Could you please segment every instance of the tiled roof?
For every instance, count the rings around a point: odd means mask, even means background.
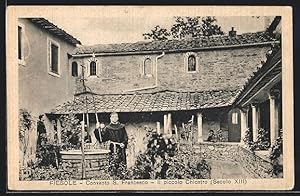
[[[236,105],[240,105],[246,101],[251,97],[269,82],[277,76],[282,73],[282,62],[281,64],[282,57],[281,52],[281,48],[278,44],[273,50],[270,51],[273,53],[268,54],[267,59],[267,60],[260,69],[257,70],[252,76],[245,84],[241,90],[234,103]]]
[[[71,35],[66,32],[62,29],[57,26],[46,19],[44,18],[26,18],[28,19],[33,23],[40,27],[40,28],[44,29],[50,33],[70,43],[74,45],[79,44],[81,44],[82,43]]]
[[[70,101],[56,107],[51,113],[56,114],[81,113],[86,112],[93,113],[96,111],[97,113],[114,112],[144,112],[167,111],[193,110],[200,109],[222,107],[228,106],[232,104],[238,94],[238,90],[222,90],[218,91],[190,92],[184,92],[164,91],[153,93],[127,94],[110,94],[102,95],[82,94],[75,97],[73,101]]]
[[[72,53],[73,55],[84,54],[88,54],[97,53],[95,54],[104,53],[120,53],[131,52],[135,53],[155,51],[178,51],[183,50],[204,49],[223,48],[239,46],[260,45],[268,44],[279,41],[266,32],[257,32],[255,33],[248,33],[237,35],[233,37],[227,35],[223,36],[216,36],[206,37],[187,39],[176,40],[148,41],[144,41],[133,43],[109,44],[101,44],[89,46],[81,46],[76,48]]]

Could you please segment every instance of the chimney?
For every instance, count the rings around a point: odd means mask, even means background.
[[[232,37],[236,36],[236,30],[235,32],[234,28],[233,26],[230,32],[229,30],[229,36]]]

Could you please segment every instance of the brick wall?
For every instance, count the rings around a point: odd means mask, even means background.
[[[187,68],[185,64],[186,53],[167,53],[158,60],[158,85],[169,89],[186,90],[206,90],[231,89],[236,88],[244,84],[245,80],[256,70],[256,68],[261,66],[261,61],[265,59],[265,55],[269,47],[265,46],[263,47],[256,47],[229,49],[225,49],[210,51],[201,51],[196,53],[197,63],[197,71],[194,73],[187,73]],[[121,56],[103,56],[95,57],[97,64],[97,71],[98,77],[88,77],[89,72],[86,68],[87,85],[93,89],[96,93],[118,93],[124,90],[151,86],[155,84],[155,74],[151,77],[145,77],[141,76],[141,64],[146,55],[125,55]],[[94,57],[75,57],[71,60],[81,61],[85,65],[89,65],[89,63]],[[149,55],[153,63],[153,73],[155,73],[155,57],[161,54]]]

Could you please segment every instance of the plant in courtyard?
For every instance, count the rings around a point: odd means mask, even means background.
[[[30,112],[25,109],[20,109],[19,114],[19,135],[20,149],[21,149],[23,154],[22,158],[23,158],[22,163],[23,167],[25,163],[25,158],[27,153],[29,142],[29,135],[30,133],[33,129],[35,121],[34,121],[32,116]]]
[[[193,179],[210,178],[210,166],[205,162],[207,161],[201,159],[190,151],[178,151],[176,143],[170,138],[168,139],[162,135],[152,131],[148,132],[148,140],[147,149],[144,153],[140,154],[137,158],[134,166],[127,171],[126,179],[131,179],[181,179],[188,178]],[[167,143],[164,141],[168,141]]]
[[[251,151],[260,150],[267,150],[270,146],[269,138],[269,134],[266,130],[262,128],[258,129],[257,139],[256,141],[252,141],[252,137],[251,132],[249,128],[248,127],[245,133],[245,136],[243,140],[245,144],[246,148],[250,149]]]
[[[258,129],[257,139],[254,143],[255,147],[255,150],[268,150],[269,146],[270,148],[269,136],[269,132],[262,128]]]
[[[248,127],[245,132],[245,137],[243,139],[244,143],[246,148],[251,149],[249,150],[253,151],[255,150],[255,146],[253,141],[252,140],[252,136],[251,131]]]
[[[281,156],[283,151],[282,152],[283,146],[283,142],[282,133],[283,135],[282,128],[279,133],[279,135],[272,146],[271,149],[269,157],[271,161],[273,166],[272,171],[270,171],[273,175],[278,176],[283,171],[283,167],[282,165],[279,161],[280,157]]]
[[[119,153],[113,153],[107,158],[109,159],[108,162],[109,163],[107,168],[106,169],[106,170],[113,179],[123,179],[125,178],[127,174],[126,166],[122,161],[121,163],[120,158],[118,154]]]
[[[55,144],[51,144],[47,143],[48,144],[41,145],[37,150],[37,155],[36,153],[38,167],[39,166],[51,166],[56,167],[58,168],[60,160],[60,156],[59,151],[60,151],[60,147]]]
[[[170,157],[166,160],[169,167],[166,173],[166,179],[209,179],[210,177],[211,172],[211,168],[209,164],[203,159],[200,158],[195,154],[190,151],[186,151],[184,152],[182,151],[178,153],[173,157]]]
[[[62,145],[61,147],[63,150],[80,149],[81,143],[81,130],[82,128],[78,118],[73,114],[72,113],[68,115],[64,115],[60,117],[62,129],[61,130]]]
[[[72,170],[67,170],[67,171],[60,168],[53,167],[52,165],[48,166],[42,166],[37,163],[38,162],[34,163],[32,162],[29,166],[30,170],[30,174],[25,176],[21,173],[20,174],[20,180],[64,180],[75,179],[75,176],[73,176],[77,173],[75,168]]]

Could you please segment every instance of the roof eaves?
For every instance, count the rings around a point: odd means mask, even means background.
[[[108,56],[123,55],[142,54],[151,54],[164,52],[169,53],[181,52],[194,51],[199,51],[210,50],[221,49],[240,48],[250,47],[255,46],[262,46],[280,43],[280,41],[276,40],[275,41],[271,41],[258,43],[252,43],[236,45],[229,45],[215,46],[196,48],[176,49],[169,49],[149,50],[137,51],[117,52],[112,52],[88,53],[81,53],[77,54],[72,53],[71,55],[74,57],[86,57],[95,55],[96,56]]]
[[[81,42],[77,39],[71,35],[69,34],[65,31],[49,21],[47,19],[43,18],[26,18],[28,19],[33,23],[44,29],[50,33],[61,38],[70,43],[76,46],[77,44],[81,44]]]

